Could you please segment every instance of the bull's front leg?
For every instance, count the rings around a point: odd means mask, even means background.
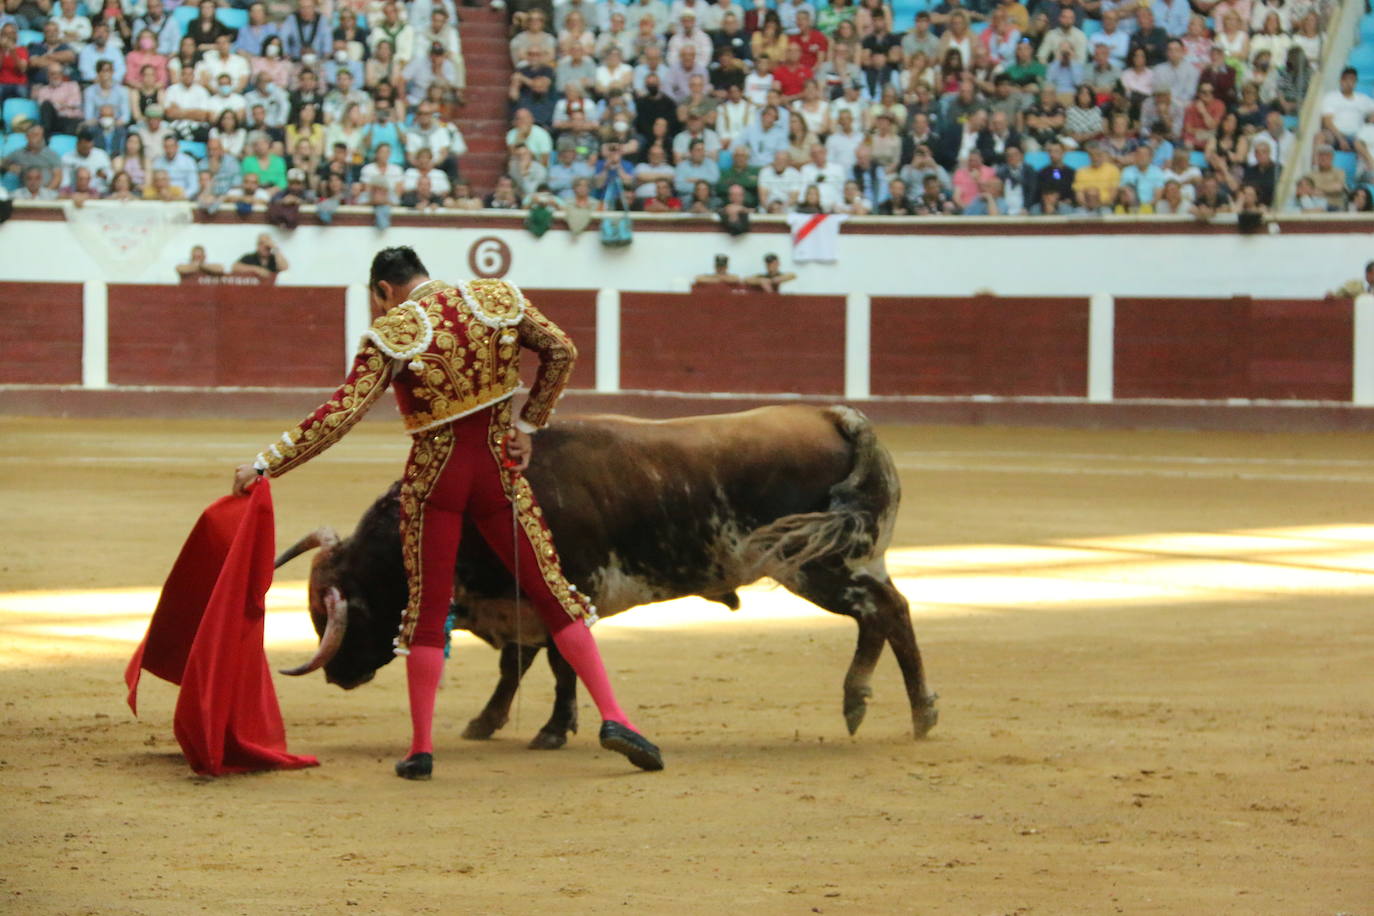
[[[529,744],[530,749],[558,749],[566,744],[568,732],[576,733],[578,725],[577,718],[577,679],[574,670],[551,641],[547,647],[549,664],[555,679],[555,698],[551,717]]]
[[[539,652],[539,647],[519,646],[507,643],[500,651],[500,676],[496,688],[479,716],[470,721],[462,734],[463,738],[471,740],[486,740],[507,724],[511,705],[522,678]]]

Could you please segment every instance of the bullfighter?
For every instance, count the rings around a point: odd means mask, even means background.
[[[585,685],[602,715],[601,746],[621,753],[642,770],[663,769],[661,751],[637,731],[618,704],[589,626],[596,621],[596,608],[564,577],[551,535],[523,471],[530,459],[534,433],[546,424],[569,378],[576,355],[572,341],[506,280],[477,280],[453,285],[433,279],[411,247],[382,249],[372,261],[369,284],[374,314],[380,314],[365,334],[347,377],[328,401],[248,463],[235,469],[233,492],[241,495],[261,476],[277,477],[308,461],[339,440],[391,384],[412,443],[400,492],[400,527],[409,598],[394,644],[396,655],[405,656],[412,727],[410,754],[394,766],[398,777],[428,780],[433,771],[432,717],[444,659],[444,624],[452,597],[455,562],[465,514],[518,582],[562,653]],[[519,385],[519,353],[522,346],[537,352],[541,365],[520,415],[512,421],[511,399]]]

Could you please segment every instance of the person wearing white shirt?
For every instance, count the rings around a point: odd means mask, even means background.
[[[90,128],[83,128],[77,133],[77,147],[62,156],[64,175],[63,182],[64,186],[72,185],[77,168],[86,168],[91,176],[90,186],[98,193],[103,195],[107,190],[114,173],[110,157],[107,152],[94,145],[95,131]]]
[[[1247,165],[1256,165],[1254,149],[1260,145],[1270,146],[1270,157],[1274,162],[1282,163],[1287,161],[1288,155],[1296,141],[1296,135],[1285,127],[1282,113],[1272,109],[1266,116],[1266,129],[1253,135],[1247,160]],[[1374,125],[1366,123],[1355,133],[1355,145],[1358,152],[1362,135],[1374,140]]]
[[[716,130],[723,147],[728,148],[734,141],[736,137],[743,133],[755,118],[755,106],[743,96],[742,89],[739,85],[731,85],[727,90],[727,98],[716,109]]]
[[[465,63],[463,58],[458,30],[450,22],[448,12],[441,5],[434,8],[430,15],[427,28],[419,29],[415,34],[415,46],[422,49],[431,48],[437,43],[443,46],[446,58],[459,70],[459,76],[465,84]]]
[[[1374,109],[1374,98],[1355,90],[1359,72],[1354,67],[1347,67],[1341,72],[1339,88],[1328,93],[1323,97],[1321,107],[1322,127],[1333,135],[1332,139],[1343,149],[1350,150],[1350,139],[1361,127]]]
[[[713,31],[719,28],[721,15],[718,7],[707,3],[702,0],[676,0],[672,5],[670,14],[674,23],[680,23],[682,16],[688,13],[692,14],[698,27],[706,31]]]
[[[695,50],[696,61],[708,62],[712,59],[713,47],[710,37],[700,25],[696,13],[689,9],[683,11],[678,21],[679,25],[667,46],[666,57],[669,61],[677,61],[681,56],[681,51],[684,46],[692,46]]]
[[[193,134],[207,126],[211,104],[210,94],[204,86],[195,82],[193,69],[187,67],[180,72],[178,82],[172,85],[165,91],[164,102],[167,119],[179,135],[186,136]]]
[[[77,0],[61,0],[59,9],[51,16],[51,20],[57,23],[62,36],[62,41],[70,45],[74,51],[80,52],[92,35],[92,25],[90,17],[79,14]]]
[[[869,104],[862,98],[860,87],[852,85],[846,85],[842,96],[830,102],[830,115],[832,123],[837,123],[841,112],[848,111],[854,119],[855,123],[862,123],[863,115]]]
[[[765,58],[761,57],[755,61],[755,67],[745,78],[743,90],[744,96],[756,107],[761,107],[766,104],[769,91],[773,88],[772,63]]]
[[[421,178],[428,178],[432,193],[447,197],[451,190],[451,182],[449,176],[442,170],[434,166],[434,155],[428,147],[421,147],[411,156],[416,165],[405,171],[403,182],[403,191],[414,191]]]
[[[597,93],[604,97],[616,88],[627,92],[632,89],[634,72],[632,68],[623,62],[622,55],[619,46],[610,46],[602,64],[597,67],[594,82]]]
[[[391,146],[387,143],[380,143],[376,149],[373,161],[364,165],[360,171],[358,185],[356,190],[359,195],[371,195],[374,189],[383,189],[386,198],[385,202],[394,205],[398,203],[404,180],[405,174],[400,166],[390,161]]]
[[[195,79],[208,88],[219,86],[219,76],[228,75],[234,93],[243,93],[247,88],[251,73],[251,67],[247,58],[231,50],[231,40],[228,34],[221,34],[215,39],[215,48],[206,52],[202,59],[195,67]]]
[[[849,110],[841,110],[837,127],[826,140],[826,158],[847,172],[854,166],[857,158],[857,149],[865,141],[865,133],[854,128],[854,118]]]
[[[784,149],[775,154],[772,164],[762,169],[758,177],[758,190],[761,210],[770,213],[780,213],[792,208],[800,199],[804,184],[800,171],[792,166],[789,154]]]
[[[234,89],[231,77],[226,73],[220,75],[215,85],[215,93],[210,98],[208,110],[211,124],[217,122],[224,111],[233,111],[238,117],[241,124],[246,119],[247,107],[245,97]]]
[[[398,62],[398,66],[402,68],[414,58],[416,50],[415,43],[415,30],[401,18],[399,8],[395,0],[388,0],[383,9],[383,19],[373,24],[368,41],[370,51],[375,54],[377,45],[384,40],[390,41],[393,46],[394,57]]]
[[[823,211],[832,212],[840,200],[846,178],[844,170],[836,163],[828,160],[826,148],[817,142],[810,148],[810,160],[799,169],[804,188],[814,186],[819,190]]]
[[[608,26],[602,29],[594,47],[594,56],[604,63],[606,55],[612,47],[620,49],[622,61],[629,62],[634,59],[634,40],[635,34],[629,27],[624,12],[619,7],[610,16]]]
[[[459,158],[467,152],[465,140],[458,129],[444,123],[437,118],[435,105],[426,101],[418,106],[415,124],[406,132],[405,143],[407,155],[413,159],[421,149],[428,149],[432,154],[435,162],[439,168],[453,175],[457,175]]]

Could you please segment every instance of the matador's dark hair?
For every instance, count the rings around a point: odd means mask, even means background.
[[[408,246],[397,246],[383,249],[377,253],[372,262],[369,283],[371,289],[381,295],[379,283],[384,281],[395,287],[402,286],[418,276],[428,276],[428,271],[412,248]]]

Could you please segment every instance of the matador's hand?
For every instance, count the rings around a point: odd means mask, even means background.
[[[259,475],[253,465],[245,464],[237,467],[235,471],[233,484],[231,490],[232,494],[240,496],[245,495],[250,487],[259,479]]]
[[[529,465],[532,454],[532,437],[513,426],[508,432],[505,441],[505,449],[508,459],[514,463],[514,469],[523,472]]]

